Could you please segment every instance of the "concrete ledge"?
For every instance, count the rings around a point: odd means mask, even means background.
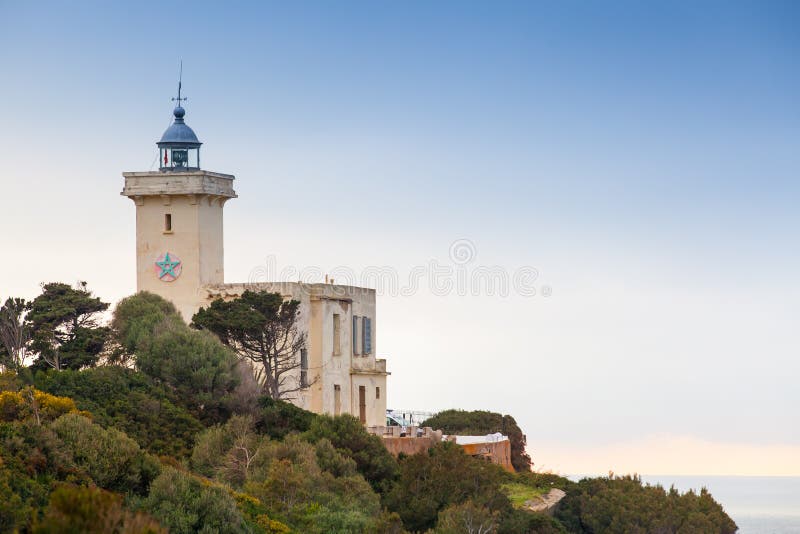
[[[338,300],[348,302],[368,296],[373,297],[375,289],[324,283],[282,282],[253,282],[251,283],[232,283],[209,285],[203,287],[209,298],[234,298],[238,297],[247,290],[258,291],[267,291],[280,293],[286,297],[298,298],[302,295],[306,295],[313,300]]]
[[[218,197],[231,198],[237,197],[233,187],[234,176],[201,170],[199,171],[173,172],[124,172],[125,185],[121,194],[128,197],[168,195],[209,195]]]

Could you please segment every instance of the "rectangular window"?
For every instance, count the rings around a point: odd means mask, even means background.
[[[172,218],[170,213],[166,213],[168,214],[165,214],[165,220],[164,231],[167,232],[171,232],[172,230]]]
[[[376,387],[376,399],[380,399],[380,387]]]
[[[302,388],[308,387],[308,355],[306,349],[301,349],[300,354],[301,365],[300,366],[300,380]]]
[[[341,337],[340,314],[333,314],[333,355],[337,356],[341,354]]]
[[[372,345],[371,318],[363,317],[362,336],[362,351],[364,355],[371,354],[372,350]]]
[[[341,390],[340,385],[336,384],[334,387],[334,415],[339,416],[341,413]]]
[[[359,337],[358,333],[359,329],[358,327],[359,323],[359,317],[355,315],[353,316],[352,335],[353,355],[360,355],[359,348]]]
[[[366,423],[366,386],[359,386],[359,418],[362,424]]]

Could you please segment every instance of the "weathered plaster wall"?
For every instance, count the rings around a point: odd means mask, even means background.
[[[156,293],[173,302],[188,323],[205,294],[200,290],[204,285],[222,283],[224,279],[223,238],[223,208],[225,201],[236,196],[232,186],[233,176],[203,171],[182,172],[146,172],[124,173],[125,185],[122,194],[134,201],[136,208],[136,238],[137,290]],[[175,281],[163,282],[156,274],[155,260],[167,251],[181,259],[181,274]],[[165,214],[171,214],[172,229],[168,231],[165,227]]]
[[[366,425],[371,426],[385,425],[387,377],[385,360],[376,359],[377,342],[376,295],[372,289],[330,284],[308,284],[287,282],[248,284],[221,284],[205,286],[205,296],[199,300],[197,307],[206,306],[216,298],[232,299],[248,290],[277,292],[286,297],[300,301],[300,315],[297,326],[308,334],[309,372],[309,381],[316,380],[310,388],[296,397],[292,402],[299,406],[317,413],[334,414],[336,410],[335,401],[335,386],[340,385],[341,413],[349,413],[359,418],[359,386],[364,386],[366,395]],[[353,355],[353,318],[354,314],[360,317],[370,317],[372,321],[372,352],[367,355]],[[337,355],[334,349],[333,314],[340,314],[340,349]],[[299,381],[299,368],[294,379]],[[375,393],[380,387],[380,399]]]

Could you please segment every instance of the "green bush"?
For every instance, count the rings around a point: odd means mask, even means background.
[[[0,510],[4,510],[0,523],[4,525],[15,523],[22,530],[29,525],[32,517],[40,512],[47,505],[52,483],[67,480],[83,483],[92,483],[91,477],[74,464],[70,454],[48,425],[39,425],[31,421],[24,422],[0,423],[0,491],[4,505],[0,506]],[[10,503],[15,503],[13,511],[5,507]]]
[[[352,532],[379,531],[380,526],[392,525],[392,518],[381,513],[380,498],[358,472],[356,462],[342,451],[336,449],[327,438],[321,438],[313,445],[296,434],[289,435],[281,442],[255,432],[252,419],[235,415],[225,425],[212,427],[199,435],[190,463],[193,470],[243,491],[261,505],[269,518],[276,518],[304,533]],[[250,511],[248,517],[256,512]]]
[[[167,467],[152,483],[149,495],[139,503],[139,508],[149,513],[173,534],[207,533],[232,534],[245,532],[249,530],[231,495],[222,487],[205,483],[195,476]]]
[[[41,520],[48,506],[52,488],[63,482],[89,486],[96,485],[130,495],[143,495],[159,468],[157,461],[139,449],[138,445],[122,433],[115,430],[106,430],[77,414],[65,414],[51,423],[38,423],[33,419],[0,423],[0,531],[31,531],[32,521]],[[58,521],[52,518],[41,524],[53,526]],[[58,501],[49,508],[57,517]]]
[[[141,450],[137,443],[121,432],[115,429],[104,429],[82,416],[75,414],[66,414],[52,423],[51,427],[73,459],[76,465],[86,472],[99,487],[120,492],[146,493],[148,486],[159,470],[158,462]]]
[[[500,487],[505,477],[503,469],[497,465],[467,456],[462,448],[451,442],[443,442],[429,449],[427,453],[408,456],[401,460],[399,481],[386,499],[389,510],[399,513],[406,528],[413,531],[423,531],[434,527],[439,513],[450,506],[461,504],[469,500],[493,512],[505,513],[511,510],[511,503]]]
[[[380,437],[368,433],[358,419],[346,414],[338,416],[319,415],[312,420],[309,430],[304,434],[305,438],[313,443],[325,438],[338,450],[355,461],[359,473],[380,493],[387,493],[398,477],[398,465],[396,460],[387,450]]]
[[[499,513],[482,506],[478,505],[470,499],[460,504],[453,504],[439,513],[436,527],[433,533],[438,534],[490,533],[497,530],[499,523]]]
[[[112,324],[115,339],[124,350],[135,354],[135,363],[137,368],[160,384],[168,387],[191,413],[206,423],[224,422],[230,415],[233,402],[233,393],[240,381],[237,369],[238,360],[235,355],[210,333],[191,329],[183,322],[172,304],[155,295],[144,292],[124,299],[116,307]]]
[[[184,323],[173,303],[157,295],[147,292],[140,292],[124,299],[117,304],[114,310],[111,326],[113,335],[124,351],[132,355],[149,343],[149,339],[159,326],[166,322]]]
[[[79,409],[91,412],[95,422],[107,428],[113,427],[123,431],[148,451],[159,455],[184,456],[190,452],[195,440],[195,435],[205,427],[181,405],[170,390],[156,385],[150,377],[134,370],[116,366],[108,366],[76,371],[50,371],[37,373],[35,379],[36,387],[52,394],[74,398]]]
[[[262,396],[259,400],[260,409],[256,427],[258,431],[275,439],[281,439],[291,432],[303,432],[308,431],[316,415],[285,401],[277,400],[267,396]]]
[[[571,485],[567,490],[567,495],[561,503],[556,516],[570,531],[583,532],[602,532],[610,534],[636,532],[672,532],[679,533],[702,532],[715,532],[721,534],[733,534],[737,529],[736,525],[704,488],[699,495],[691,491],[681,494],[673,488],[668,491],[659,486],[642,485],[641,480],[635,476],[610,477],[585,479]]]
[[[14,474],[7,469],[0,467],[0,532],[15,532],[20,530],[26,524],[34,510],[29,499],[24,498],[25,494],[31,491],[27,488],[21,487],[20,482],[14,480]]]
[[[34,534],[81,534],[86,533],[109,534],[166,534],[166,530],[161,527],[156,521],[142,513],[133,513],[123,508],[121,496],[96,488],[81,487],[70,485],[62,485],[55,490],[50,497],[50,502],[43,519],[33,527]]]

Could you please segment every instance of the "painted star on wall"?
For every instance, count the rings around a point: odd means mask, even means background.
[[[181,261],[178,257],[167,252],[158,258],[155,262],[157,275],[160,280],[167,282],[173,281],[179,277],[181,272]]]

